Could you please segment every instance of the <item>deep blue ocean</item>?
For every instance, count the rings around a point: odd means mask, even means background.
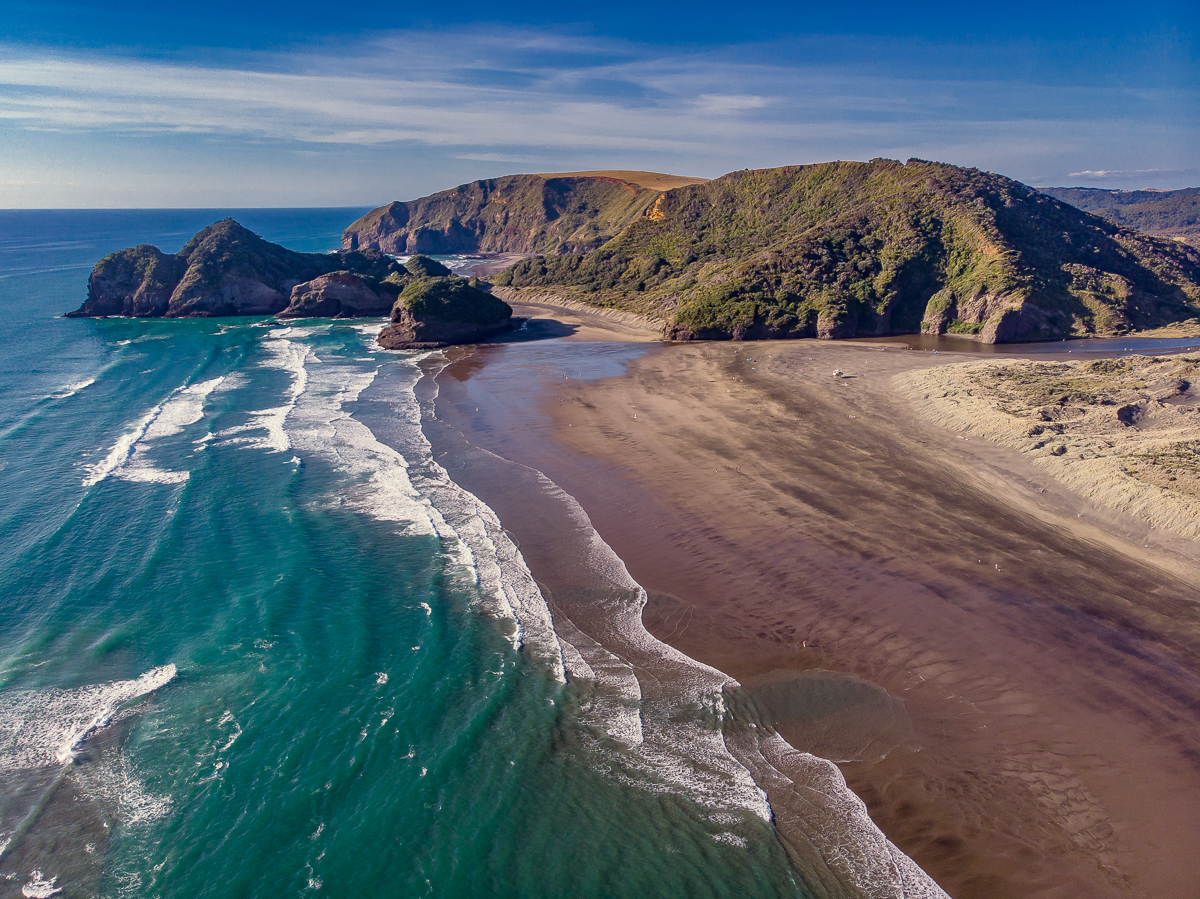
[[[855,890],[816,890],[788,859],[759,792],[750,787],[715,809],[704,793],[643,766],[610,763],[625,735],[600,735],[575,695],[541,596],[495,518],[432,462],[414,397],[419,355],[382,351],[373,342],[382,320],[276,322],[270,319],[80,320],[60,317],[83,302],[90,267],[107,252],[144,242],[174,253],[200,228],[229,214],[270,240],[304,251],[329,251],[361,209],[0,212],[0,896],[343,897],[663,897],[855,895]],[[368,427],[365,407],[390,410],[386,442]]]

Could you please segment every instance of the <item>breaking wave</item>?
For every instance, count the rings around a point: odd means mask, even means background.
[[[202,418],[205,399],[225,378],[220,377],[210,380],[182,386],[173,391],[165,401],[152,408],[137,421],[134,426],[119,438],[102,461],[86,468],[88,473],[82,482],[84,487],[91,487],[112,476],[131,481],[163,483],[181,483],[189,478],[189,472],[163,469],[155,466],[147,452],[153,442],[176,435]]]

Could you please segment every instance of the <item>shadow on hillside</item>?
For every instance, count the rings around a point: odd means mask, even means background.
[[[489,343],[514,343],[567,337],[575,334],[578,330],[577,326],[550,319],[527,319],[515,329],[489,338],[482,342]]]

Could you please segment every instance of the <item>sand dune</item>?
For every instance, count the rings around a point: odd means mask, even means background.
[[[1099,503],[1193,539],[1200,539],[1200,365],[1200,356],[1179,355],[1078,362],[989,361],[907,372],[896,377],[896,385],[928,419],[965,434],[976,435],[1022,451],[1061,482]]]

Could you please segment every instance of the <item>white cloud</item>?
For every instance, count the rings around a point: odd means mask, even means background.
[[[1159,169],[1117,170],[1085,170],[1069,173],[1068,177],[1075,178],[1084,178],[1098,180],[1125,180],[1138,177],[1187,177],[1200,176],[1200,168]]]
[[[767,106],[768,101],[764,97],[753,95],[723,95],[703,94],[696,100],[696,107],[706,113],[721,115],[751,109],[760,109]]]
[[[391,172],[384,154],[403,154],[406,174],[386,181],[401,197],[504,171],[503,166],[550,169],[637,168],[717,175],[731,169],[852,158],[919,156],[984,167],[1048,185],[1070,177],[1176,179],[1197,162],[1200,128],[1177,114],[1148,117],[1147,109],[1197,108],[1200,98],[1185,88],[1139,94],[1135,103],[1126,89],[1087,83],[1042,85],[1010,80],[997,70],[966,75],[961,67],[924,65],[936,52],[908,61],[862,49],[854,60],[821,63],[817,54],[757,46],[698,51],[674,50],[551,33],[488,30],[381,34],[361,41],[286,53],[228,55],[211,64],[34,51],[10,43],[0,48],[0,172],[10,178],[60,184],[84,169],[93,183],[120,185],[117,202],[143,182],[168,184],[211,164],[213,183],[232,184],[250,156],[260,168],[239,175],[266,202],[299,202],[302,195],[323,201],[363,174],[346,160]],[[0,191],[0,203],[37,204],[37,192]],[[1102,149],[1113,169],[1079,172]],[[105,144],[103,164],[86,155],[89,141]],[[304,165],[285,174],[284,156]],[[327,173],[320,195],[313,185],[319,172]],[[181,202],[173,193],[157,202]]]

